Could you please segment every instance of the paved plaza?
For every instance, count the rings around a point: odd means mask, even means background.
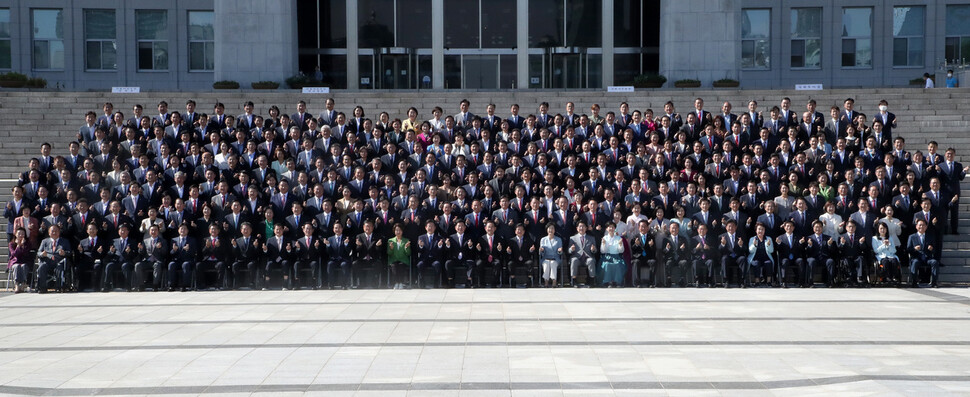
[[[879,289],[745,289],[602,289],[297,291],[8,295],[0,297],[0,393],[14,395],[220,395],[432,396],[759,395],[970,395],[970,289]]]

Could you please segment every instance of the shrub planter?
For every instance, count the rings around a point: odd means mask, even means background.
[[[240,84],[238,82],[225,80],[226,81],[220,81],[213,83],[212,87],[215,89],[238,89],[240,88]]]
[[[8,72],[10,73],[0,74],[0,87],[7,88],[22,88],[26,86],[28,82],[28,77],[24,74],[13,72]]]
[[[662,75],[639,75],[634,78],[632,85],[636,88],[660,88],[667,82],[667,78]]]
[[[47,80],[42,78],[31,78],[27,80],[25,87],[28,88],[46,88],[47,86]]]
[[[697,88],[701,86],[701,82],[699,80],[689,79],[682,79],[684,80],[679,80],[674,83],[674,87],[679,88]]]
[[[731,79],[722,79],[716,81],[712,83],[713,87],[722,88],[730,88],[739,87],[740,84],[739,81]]]
[[[254,82],[250,84],[253,89],[272,90],[279,89],[280,83],[272,81],[262,81],[258,82]]]

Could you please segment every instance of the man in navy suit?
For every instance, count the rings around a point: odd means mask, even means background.
[[[812,223],[813,234],[806,236],[805,259],[805,267],[802,280],[804,281],[803,287],[807,286],[811,288],[814,286],[814,268],[818,265],[824,265],[828,276],[826,282],[829,287],[833,286],[831,283],[834,276],[835,263],[830,254],[834,246],[834,241],[828,236],[822,233],[824,227],[822,221],[816,221]]]
[[[943,208],[948,210],[949,214],[949,234],[958,234],[958,229],[959,197],[961,190],[960,182],[965,178],[967,169],[963,167],[961,163],[954,160],[955,156],[955,148],[948,148],[945,153],[945,160],[938,165],[941,184],[945,196],[952,197],[949,203],[940,203]]]
[[[181,282],[181,291],[185,291],[190,288],[195,267],[198,248],[195,238],[189,236],[189,226],[186,224],[181,224],[178,228],[179,235],[172,240],[171,261],[168,265],[169,287],[168,291],[174,291],[177,285]]]
[[[910,255],[910,279],[909,283],[911,287],[918,287],[918,271],[921,266],[929,266],[931,270],[931,287],[938,288],[938,271],[940,264],[938,260],[934,259],[935,252],[938,248],[933,237],[926,233],[927,227],[927,223],[922,220],[918,220],[916,225],[917,233],[910,235],[907,244],[907,250]]]
[[[418,249],[417,253],[418,261],[416,267],[418,284],[420,288],[425,288],[427,281],[423,276],[424,270],[430,267],[433,271],[434,277],[432,280],[434,287],[439,284],[442,266],[444,262],[444,249],[446,237],[441,237],[436,234],[436,225],[432,219],[425,222],[425,229],[426,233],[418,236]]]

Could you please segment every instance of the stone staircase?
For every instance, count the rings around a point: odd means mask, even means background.
[[[807,99],[816,99],[820,112],[827,115],[829,106],[840,106],[847,96],[856,99],[856,110],[873,115],[879,101],[885,99],[897,117],[899,127],[893,133],[907,139],[907,148],[925,150],[926,143],[932,140],[939,142],[941,149],[956,147],[958,160],[970,164],[970,104],[970,89],[873,88],[812,91],[777,90],[639,90],[633,93],[608,93],[600,91],[557,90],[501,91],[340,91],[325,95],[300,93],[294,90],[259,91],[241,90],[190,93],[152,92],[136,94],[113,94],[101,92],[0,91],[0,123],[8,127],[0,130],[0,203],[8,201],[13,180],[26,168],[28,160],[39,152],[40,143],[53,143],[55,155],[67,153],[67,142],[73,140],[86,112],[92,110],[99,114],[103,102],[110,101],[129,118],[133,104],[143,104],[148,115],[155,115],[158,101],[167,100],[170,111],[183,111],[186,99],[195,99],[200,112],[211,113],[213,104],[220,101],[226,105],[226,114],[242,114],[242,103],[251,100],[256,104],[256,114],[266,114],[270,105],[277,105],[287,114],[295,113],[296,101],[307,100],[309,112],[316,114],[322,109],[327,98],[335,98],[337,110],[350,113],[355,105],[363,106],[368,117],[375,118],[380,111],[388,111],[392,118],[403,118],[409,106],[417,107],[420,119],[428,119],[433,106],[441,106],[447,114],[456,114],[460,99],[469,99],[472,113],[483,114],[487,103],[497,104],[497,115],[505,117],[511,104],[519,103],[523,115],[536,112],[539,103],[545,101],[551,104],[550,113],[563,112],[566,100],[576,102],[576,113],[587,113],[591,104],[598,103],[604,113],[618,110],[620,102],[627,101],[633,109],[651,109],[660,114],[666,101],[673,101],[683,115],[691,109],[695,97],[704,98],[707,110],[718,112],[723,101],[730,101],[735,112],[744,110],[749,99],[758,101],[760,110],[767,111],[784,97],[792,98],[792,110],[802,112]],[[943,283],[970,284],[970,235],[945,236]],[[970,231],[970,189],[965,189],[960,201],[960,231]],[[7,243],[4,235],[0,240],[0,260],[6,262]],[[0,275],[0,284],[6,281],[5,273]],[[5,228],[6,219],[1,219],[0,226]],[[964,185],[970,188],[970,179]]]

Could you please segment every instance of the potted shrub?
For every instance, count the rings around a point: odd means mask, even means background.
[[[310,78],[302,74],[298,74],[285,79],[285,83],[292,89],[301,89],[307,86],[310,82]]]
[[[258,82],[252,82],[250,86],[254,89],[264,89],[264,90],[268,89],[270,90],[279,88],[280,83],[273,81],[260,81]]]
[[[909,85],[913,86],[922,87],[925,85],[925,81],[923,77],[919,77],[917,78],[912,79],[909,81]]]
[[[238,82],[229,80],[225,80],[221,81],[217,81],[212,85],[214,89],[237,89],[241,86]]]
[[[637,76],[633,80],[632,85],[637,88],[660,88],[667,82],[667,78],[665,76],[657,74],[642,74]]]
[[[28,79],[25,86],[28,88],[46,88],[47,84],[47,80],[42,78],[40,78],[34,77],[36,78],[32,78]]]
[[[692,79],[683,79],[675,81],[674,86],[678,88],[696,88],[701,86],[700,80]]]
[[[27,84],[28,80],[27,76],[23,74],[15,72],[7,72],[9,73],[0,74],[0,87],[7,88],[23,88]]]
[[[725,78],[713,82],[713,87],[736,87],[740,86],[739,81],[733,79]]]

